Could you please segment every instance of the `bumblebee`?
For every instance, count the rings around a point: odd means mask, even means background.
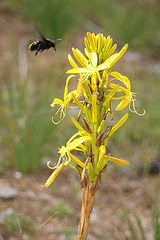
[[[52,46],[56,52],[56,41],[60,41],[62,39],[53,40],[55,41],[48,39],[46,39],[34,26],[34,29],[40,38],[40,40],[35,39],[29,46],[30,47],[28,47],[30,51],[36,51],[35,55],[37,55],[39,51],[41,52],[47,49],[47,50],[51,48]]]

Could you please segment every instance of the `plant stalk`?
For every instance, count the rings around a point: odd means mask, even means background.
[[[95,189],[93,186],[94,185],[95,187],[95,184],[91,183],[89,185],[85,186],[82,190],[82,206],[80,220],[79,224],[78,235],[77,240],[86,240],[87,238],[88,231],[88,227],[90,219],[90,216],[94,205],[95,197],[96,192],[98,188]]]

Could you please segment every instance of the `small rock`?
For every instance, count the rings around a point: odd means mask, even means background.
[[[90,240],[96,240],[98,238],[96,238],[91,234],[89,232],[88,237],[87,239]]]
[[[44,232],[42,232],[46,235],[53,233],[57,233],[58,232],[58,228],[52,224],[48,223],[49,224],[45,224]]]
[[[14,176],[16,179],[20,179],[22,177],[22,173],[17,171],[18,172],[14,172]]]
[[[8,199],[15,198],[18,194],[18,190],[14,188],[13,189],[10,185],[6,184],[4,185],[0,185],[0,197],[3,199]]]
[[[28,192],[27,190],[25,194],[26,196],[27,197],[31,200],[35,200],[36,196],[35,192],[31,191],[33,190],[28,190]]]
[[[40,200],[47,201],[47,202],[51,200],[52,198],[49,194],[45,193],[43,193],[39,194],[39,196]]]
[[[14,213],[14,209],[11,207],[7,209],[3,212],[5,216],[6,215],[9,216],[13,214]]]

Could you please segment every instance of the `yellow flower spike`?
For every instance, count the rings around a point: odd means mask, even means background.
[[[120,164],[125,165],[129,165],[131,164],[127,161],[123,160],[113,157],[109,156],[109,161],[110,161]]]
[[[92,98],[92,120],[93,124],[96,124],[97,122],[97,94],[95,93],[93,93]]]
[[[135,106],[135,93],[131,92],[131,85],[129,79],[116,72],[111,72],[114,65],[123,55],[128,47],[127,43],[119,52],[115,53],[117,45],[113,44],[113,40],[109,35],[107,38],[100,34],[96,34],[88,32],[85,40],[85,55],[77,48],[72,49],[74,58],[73,59],[69,53],[68,58],[72,68],[66,73],[73,74],[78,74],[78,79],[79,79],[76,90],[69,92],[68,89],[69,82],[73,75],[67,78],[64,94],[64,100],[55,99],[51,106],[58,104],[61,106],[58,110],[60,117],[60,121],[65,117],[66,107],[75,106],[80,109],[76,121],[72,116],[71,120],[77,129],[77,133],[72,136],[65,145],[60,148],[58,152],[60,156],[56,166],[50,167],[48,162],[48,167],[54,170],[54,171],[45,183],[44,187],[49,187],[65,165],[77,171],[80,177],[80,182],[82,189],[82,207],[77,239],[86,239],[88,231],[89,217],[92,211],[95,197],[103,174],[107,169],[108,161],[109,161],[128,166],[129,162],[112,156],[106,153],[106,148],[108,140],[112,135],[116,131],[124,124],[128,117],[127,113],[114,125],[112,120],[112,128],[109,122],[113,119],[113,114],[116,109],[118,111],[129,105],[130,110],[137,113],[137,110]],[[78,151],[78,153],[83,154],[85,159],[81,161],[78,156],[74,156],[73,151]],[[113,103],[114,100],[118,100],[117,107]]]
[[[46,182],[45,181],[44,187],[47,188],[48,188],[55,179],[59,173],[62,169],[64,165],[64,163],[61,163],[56,169],[50,176]]]

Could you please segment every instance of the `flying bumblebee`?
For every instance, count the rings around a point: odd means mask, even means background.
[[[47,39],[34,27],[33,27],[36,32],[40,38],[40,40],[35,39],[29,46],[30,47],[28,47],[30,51],[36,51],[35,55],[37,55],[39,51],[41,52],[47,49],[47,50],[51,48],[52,46],[56,52],[56,42],[61,40],[62,39],[53,40],[55,41],[48,39]]]

